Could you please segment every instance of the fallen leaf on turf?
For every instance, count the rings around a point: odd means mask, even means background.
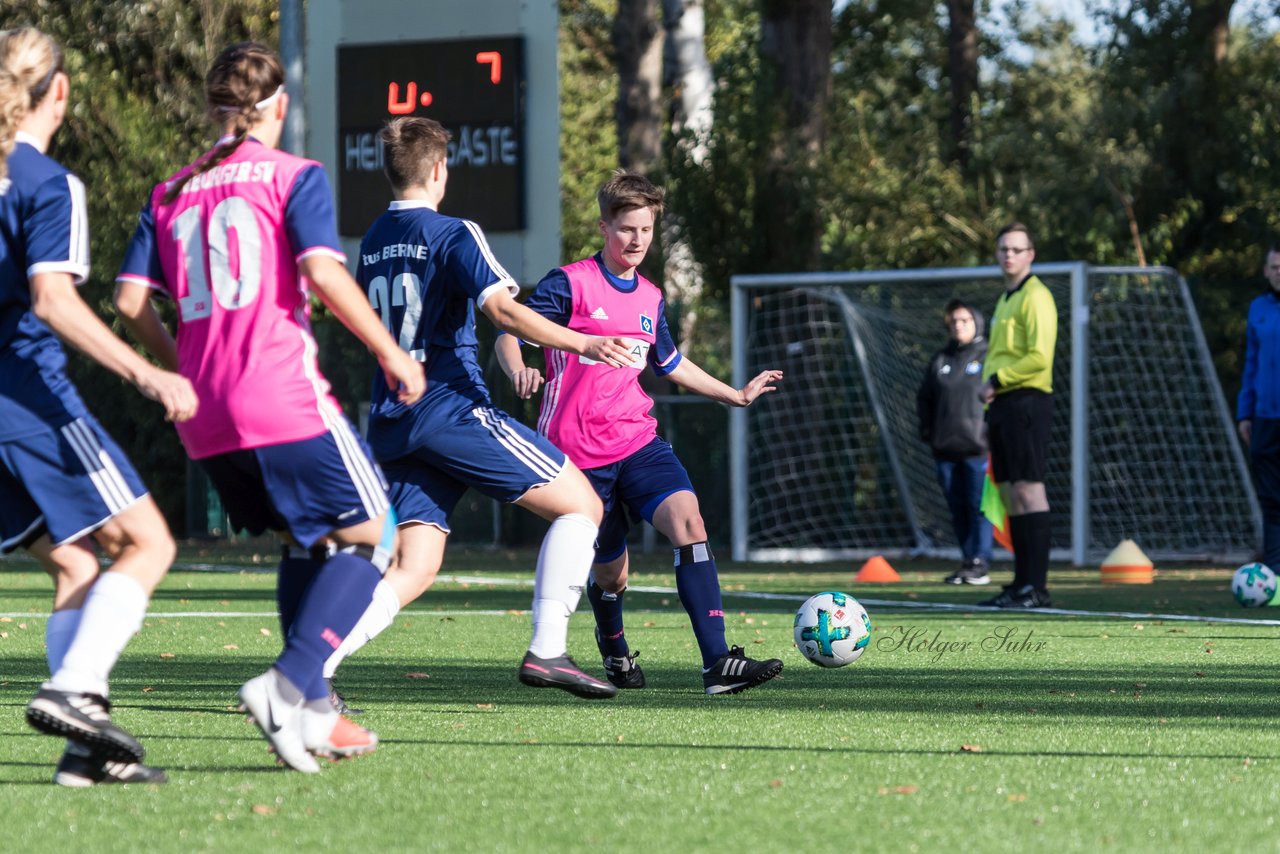
[[[25,630],[27,628],[27,624],[23,623],[21,623],[16,626],[21,630]]]
[[[142,690],[145,693],[150,693],[154,691],[154,687],[148,686],[147,687],[143,687]]]
[[[1143,682],[1138,682],[1134,684],[1135,688],[1140,690],[1147,688],[1147,683]]]
[[[423,679],[430,678],[429,674],[422,672],[410,672],[405,674],[405,678],[412,679]]]
[[[764,640],[760,638],[757,638],[752,641],[754,645],[755,644],[762,644],[766,642]]]
[[[252,806],[252,812],[258,815],[273,815],[279,812],[277,808],[264,804],[256,804]]]
[[[223,649],[228,650],[235,650],[239,649],[238,645],[234,644],[227,644],[223,646]]]
[[[260,634],[264,636],[271,636],[271,630],[264,627],[259,629]]]
[[[643,624],[644,627],[653,627],[657,624],[656,623],[652,621],[645,621]]]
[[[522,614],[522,611],[515,609],[509,609],[507,612],[508,615],[513,615],[517,616]]]
[[[0,622],[8,623],[12,622],[12,618],[6,617],[2,617],[4,618],[0,618]]]
[[[475,708],[482,709],[494,709],[494,703],[478,703]]]
[[[1024,802],[1027,797],[1025,794],[1016,793],[1012,793],[1008,795],[1007,801],[1012,802]]]
[[[1141,624],[1135,624],[1133,627],[1134,630],[1140,630],[1138,631],[1144,630],[1144,626]]]
[[[755,623],[755,619],[753,618],[748,617],[744,622],[748,625],[752,625]]]
[[[962,744],[960,748],[961,752],[979,753],[983,751],[983,749],[980,745],[974,744]]]
[[[174,653],[168,652],[160,653],[160,658],[171,659],[176,657]]]
[[[1247,757],[1243,760],[1243,765],[1246,767],[1252,765],[1252,759]]]
[[[616,742],[619,743],[623,743],[625,739],[625,735],[620,734],[616,736]]]
[[[908,785],[904,786],[899,786],[894,788],[894,792],[897,794],[909,795],[918,792],[918,787],[913,785]]]
[[[0,632],[0,638],[8,638],[10,633],[6,632]]]
[[[778,779],[774,779],[769,784],[771,788],[777,789],[783,787],[783,782]]]

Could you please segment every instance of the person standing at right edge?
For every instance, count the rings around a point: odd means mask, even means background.
[[[1263,561],[1269,567],[1280,570],[1280,242],[1271,245],[1266,256],[1263,273],[1269,284],[1267,292],[1255,298],[1249,308],[1246,332],[1246,349],[1242,383],[1237,403],[1237,423],[1239,434],[1249,450],[1250,465],[1263,515]]]
[[[1053,410],[1052,372],[1058,321],[1052,293],[1030,270],[1035,255],[1034,243],[1026,226],[1016,222],[1004,227],[997,236],[996,259],[1002,270],[1006,290],[999,299],[992,318],[981,398],[988,404],[987,421],[993,480],[998,484],[1007,509],[1014,556],[1014,580],[997,595],[977,604],[1012,609],[1052,607],[1047,585],[1051,537],[1051,517],[1044,480]]]

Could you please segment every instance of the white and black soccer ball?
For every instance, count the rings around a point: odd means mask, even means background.
[[[1239,567],[1234,573],[1231,586],[1232,592],[1237,602],[1244,607],[1262,607],[1268,605],[1277,593],[1277,576],[1269,567],[1262,563],[1254,562]]]
[[[853,596],[839,592],[822,592],[809,598],[797,611],[794,624],[794,644],[808,660],[822,667],[841,667],[856,661],[866,649],[870,639],[872,626],[867,612]]]

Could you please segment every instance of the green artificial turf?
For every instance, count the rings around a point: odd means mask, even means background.
[[[267,667],[279,649],[269,551],[241,550],[210,555],[185,550],[181,562],[222,565],[226,572],[174,571],[157,592],[150,616],[112,675],[116,720],[144,740],[150,762],[168,769],[170,785],[65,790],[48,783],[62,744],[25,726],[22,708],[46,673],[42,643],[50,584],[28,561],[0,561],[0,772],[7,850],[336,851],[868,851],[1275,850],[1280,740],[1276,727],[1280,626],[1135,617],[953,612],[878,603],[973,603],[995,589],[946,587],[940,563],[901,562],[898,585],[854,585],[852,566],[722,567],[729,641],[787,665],[779,680],[737,696],[704,696],[696,650],[666,559],[637,555],[628,605],[628,634],[650,686],[600,703],[518,685],[514,671],[528,641],[532,554],[456,550],[447,560],[441,582],[339,673],[339,686],[383,740],[377,752],[306,776],[275,767],[258,732],[234,708],[237,685]],[[1229,597],[1227,569],[1163,571],[1150,586],[1101,586],[1096,571],[1054,571],[1056,603],[1080,611],[1148,611],[1222,618],[1280,619],[1280,608],[1241,610]],[[846,590],[865,602],[875,628],[867,653],[850,667],[825,671],[806,662],[792,646],[792,613],[805,596],[826,589]],[[570,644],[581,665],[599,673],[586,602],[571,624]],[[497,583],[458,582],[454,577],[481,575]]]

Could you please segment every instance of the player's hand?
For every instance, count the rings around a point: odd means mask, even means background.
[[[1251,419],[1245,419],[1238,422],[1237,428],[1240,436],[1246,447],[1250,446],[1251,438]]]
[[[526,367],[515,372],[511,377],[517,396],[521,399],[528,399],[542,387],[544,380],[541,372],[536,367]]]
[[[993,402],[996,396],[996,391],[994,385],[988,380],[981,388],[978,396],[981,401],[986,404]]]
[[[191,383],[180,374],[155,368],[137,380],[136,386],[143,395],[152,400],[161,403],[165,410],[166,419],[175,423],[186,421],[195,415],[198,408],[198,398]]]
[[[742,399],[741,406],[748,406],[763,393],[775,391],[777,386],[772,385],[783,378],[783,370],[766,370],[759,374],[744,387],[740,391]]]
[[[625,339],[618,337],[609,338],[594,336],[588,336],[588,344],[582,355],[599,362],[615,367],[629,367],[632,363],[632,357],[630,349]]]
[[[383,370],[389,388],[397,392],[397,400],[406,405],[412,405],[422,397],[426,387],[426,383],[423,365],[415,360],[406,352],[398,348],[385,357],[379,357],[379,363]]]

